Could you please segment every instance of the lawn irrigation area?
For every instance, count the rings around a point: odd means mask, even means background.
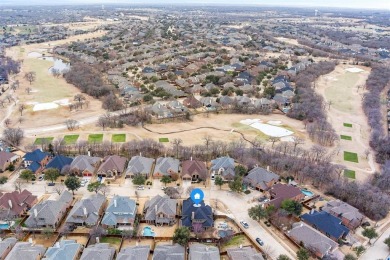
[[[357,163],[359,163],[358,157],[357,153],[349,152],[348,151],[344,151],[344,160],[347,161]]]

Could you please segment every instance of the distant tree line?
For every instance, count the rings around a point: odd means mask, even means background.
[[[311,139],[322,145],[329,146],[333,145],[334,141],[336,141],[338,137],[330,123],[326,119],[326,105],[322,97],[315,92],[315,82],[318,77],[329,73],[334,70],[336,63],[334,62],[320,62],[311,65],[303,71],[298,74],[294,79],[296,84],[296,94],[293,100],[293,104],[292,108],[287,115],[292,118],[300,120],[305,120],[307,123],[307,131]]]

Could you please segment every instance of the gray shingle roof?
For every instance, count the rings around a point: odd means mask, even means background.
[[[327,213],[332,213],[339,216],[340,217],[347,219],[353,222],[360,223],[360,222],[364,217],[365,216],[361,214],[358,209],[346,203],[339,200],[334,200],[329,202],[321,209],[324,211],[329,212]]]
[[[242,248],[233,248],[227,249],[227,253],[231,260],[264,260],[264,259],[261,254],[257,252],[254,248],[250,247],[244,247]]]
[[[46,250],[46,248],[42,245],[33,244],[28,242],[19,242],[15,244],[15,245],[5,259],[5,260],[26,259],[39,259],[42,257]]]
[[[196,243],[189,245],[189,260],[220,260],[220,255],[219,250],[217,247],[213,246],[207,246],[202,244]]]
[[[95,166],[94,165],[98,163],[101,159],[102,158],[96,157],[92,157],[85,155],[79,155],[81,156],[77,156],[72,162],[70,166],[70,169],[73,170],[77,170],[81,171],[81,172],[86,170],[92,173],[94,172],[95,168]]]
[[[153,260],[184,260],[185,258],[185,248],[182,246],[178,244],[173,244],[175,245],[157,245],[154,250],[153,256]]]
[[[244,179],[244,182],[249,183],[254,187],[258,185],[263,189],[267,189],[268,188],[266,184],[272,181],[278,181],[280,176],[263,168],[259,167],[256,167],[252,169]]]
[[[81,201],[76,202],[69,214],[66,220],[66,223],[77,223],[91,225],[96,225],[99,218],[99,214],[100,210],[104,203],[106,199],[102,194],[94,194],[88,198],[80,200]]]
[[[311,251],[321,253],[323,256],[330,252],[334,249],[338,247],[338,244],[318,231],[314,229],[308,225],[302,222],[298,222],[293,224],[292,229],[288,232],[288,236],[290,237],[298,243],[303,243],[304,247]]]
[[[114,258],[115,250],[114,248],[109,245],[111,244],[105,243],[99,243],[97,244],[91,245],[84,249],[83,253],[81,256],[80,260],[111,260]]]
[[[52,247],[48,248],[43,259],[44,260],[66,260],[75,259],[78,254],[82,248],[82,245],[77,243],[75,240],[62,240]]]
[[[145,203],[145,208],[146,212],[145,216],[145,220],[152,221],[156,221],[157,219],[157,214],[155,213],[163,213],[168,216],[173,216],[173,218],[176,214],[177,201],[175,199],[171,199],[167,196],[163,196],[157,195],[150,200]]]
[[[7,238],[2,241],[0,241],[0,256],[1,256],[9,249],[7,248],[12,248],[16,243],[18,240],[16,238],[12,237],[8,238]]]
[[[234,164],[234,159],[229,157],[221,157],[216,159],[215,159],[211,161],[211,169],[214,170],[219,170],[220,168],[224,168],[225,170],[229,168],[234,169],[235,165]]]
[[[179,167],[180,161],[177,159],[170,157],[159,157],[157,160],[156,165],[154,169],[154,173],[160,173],[164,175],[171,175],[167,172],[170,170],[176,173],[180,172],[179,171]]]
[[[148,245],[141,245],[139,246],[132,246],[124,248],[120,251],[117,257],[117,260],[147,260],[149,256],[150,250],[150,246]]]
[[[116,225],[119,223],[129,223],[135,219],[136,213],[136,205],[135,201],[127,197],[121,196],[114,196],[110,202],[105,212],[105,214],[102,220],[102,224],[111,226]]]
[[[133,157],[132,157],[129,163],[126,171],[126,175],[133,174],[144,174],[148,175],[151,173],[151,169],[154,162],[154,159],[140,156],[135,156]]]
[[[116,171],[122,173],[124,170],[127,159],[125,157],[121,157],[116,155],[111,155],[113,156],[106,156],[108,157],[104,158],[104,161],[100,166],[98,170],[98,173],[106,173],[106,172],[115,170]]]

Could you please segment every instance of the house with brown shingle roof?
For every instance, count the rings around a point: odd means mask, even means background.
[[[37,196],[33,196],[32,193],[26,190],[24,190],[21,192],[15,191],[7,193],[1,193],[0,191],[0,209],[10,210],[14,216],[20,216],[28,211],[33,206],[37,203]]]
[[[181,177],[184,180],[198,181],[199,179],[206,180],[208,176],[207,172],[208,173],[205,162],[200,161],[196,160],[192,160],[192,157],[191,160],[187,160],[182,162],[182,166]]]
[[[354,229],[361,225],[365,218],[365,216],[359,212],[359,210],[345,202],[338,200],[332,200],[334,201],[330,201],[321,209],[324,211],[329,213],[334,216],[339,218],[342,220],[342,224],[346,226],[351,229]]]
[[[8,166],[21,158],[17,155],[13,153],[2,151],[0,151],[0,172],[1,172],[5,171]]]
[[[277,183],[277,184],[273,185],[271,189],[268,191],[271,198],[271,200],[265,205],[267,206],[272,205],[276,208],[280,208],[281,205],[283,201],[287,199],[294,200],[299,202],[303,199],[305,195],[303,194],[299,188],[289,185]]]
[[[202,105],[202,103],[193,96],[192,95],[183,100],[183,105],[189,108],[196,109],[196,108],[200,108]]]
[[[113,155],[111,156],[106,156],[104,159],[97,172],[97,175],[100,176],[111,178],[115,178],[121,176],[126,166],[127,158],[118,156],[117,155]]]

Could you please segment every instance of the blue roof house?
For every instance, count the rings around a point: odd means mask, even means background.
[[[123,226],[127,225],[128,226],[133,226],[135,219],[137,211],[136,201],[124,196],[114,196],[110,202],[106,210],[102,220],[101,224],[106,227],[114,227],[116,228],[121,225]]]
[[[201,207],[195,207],[193,201],[189,198],[183,201],[182,210],[182,216],[180,221],[180,225],[187,227],[192,231],[196,233],[200,233],[214,226],[213,213],[211,208],[209,205],[205,205],[204,201],[200,202]]]
[[[43,152],[39,149],[37,149],[32,152],[29,152],[25,154],[23,158],[24,166],[25,168],[29,169],[35,173],[37,174],[37,173],[41,172],[49,160],[50,158],[49,154],[45,152]]]
[[[342,225],[342,220],[334,216],[327,212],[323,211],[317,212],[319,211],[312,210],[312,211],[301,216],[301,219],[307,224],[311,226],[319,231],[333,240],[337,242],[339,239],[344,238],[349,234],[349,230],[346,226]]]
[[[73,160],[74,159],[65,156],[59,155],[57,155],[51,160],[49,162],[46,166],[45,169],[52,168],[58,169],[60,173],[62,173],[64,169],[65,166],[70,166]]]
[[[78,259],[79,256],[83,247],[80,243],[79,245],[75,240],[62,240],[60,241],[55,243],[54,247],[49,247],[44,256],[43,260],[73,260]]]

